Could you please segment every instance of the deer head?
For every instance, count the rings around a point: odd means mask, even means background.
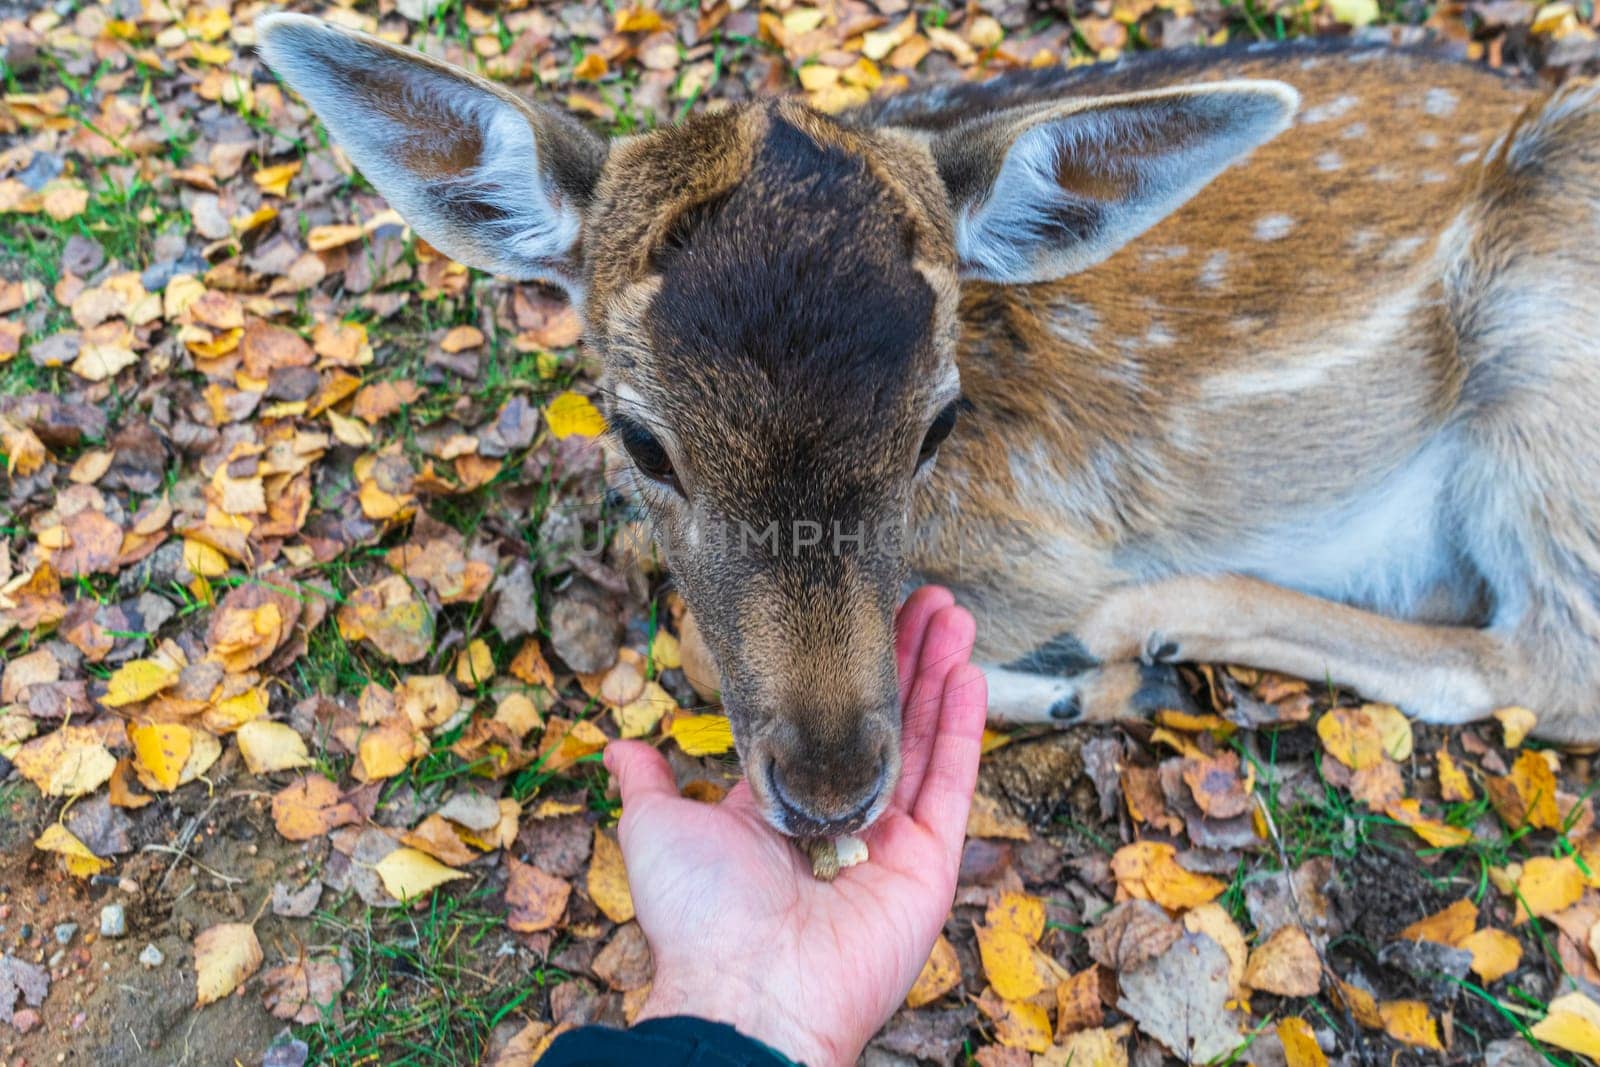
[[[461,262],[515,278],[551,280],[569,292],[585,319],[584,343],[601,357],[617,482],[643,501],[672,570],[720,666],[722,694],[752,786],[773,826],[794,835],[841,834],[870,823],[885,807],[898,773],[899,720],[892,634],[915,495],[959,493],[959,485],[931,480],[939,448],[958,423],[957,298],[962,280],[1016,283],[1053,279],[1093,265],[1175,209],[1229,164],[1284,128],[1295,106],[1294,90],[1275,82],[1236,82],[1004,109],[939,130],[850,125],[786,100],[735,107],[608,145],[556,110],[529,104],[499,86],[376,39],[296,15],[271,15],[257,24],[266,61],[314,107],[356,166],[425,239]]]

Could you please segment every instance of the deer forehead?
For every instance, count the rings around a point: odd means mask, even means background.
[[[624,142],[614,149],[584,229],[592,270],[588,320],[609,372],[672,426],[679,440],[724,441],[735,430],[748,437],[772,426],[776,414],[791,435],[823,425],[832,437],[897,432],[947,389],[953,370],[956,290],[953,247],[941,192],[926,150],[911,140],[855,132],[791,103],[736,109]]]

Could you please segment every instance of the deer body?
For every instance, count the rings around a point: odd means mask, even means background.
[[[832,120],[789,100],[743,105],[605,145],[563,116],[430,59],[295,15],[262,20],[267,59],[319,111],[353,160],[423,236],[461,261],[514,276],[556,279],[575,297],[605,371],[618,484],[638,495],[714,655],[750,782],[774,825],[794,834],[841,833],[876,818],[898,773],[899,697],[893,667],[893,610],[905,584],[943,582],[976,615],[995,717],[1012,721],[1107,719],[1171,704],[1176,660],[1230,661],[1341,683],[1431,721],[1468,721],[1510,702],[1534,705],[1547,737],[1600,741],[1600,429],[1600,332],[1587,305],[1600,275],[1600,91],[1578,84],[1547,97],[1505,78],[1420,55],[1360,47],[1288,46],[1186,53],[911,92]]]

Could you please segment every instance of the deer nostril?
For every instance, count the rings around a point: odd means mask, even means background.
[[[769,759],[766,764],[766,777],[769,791],[775,804],[783,817],[783,829],[795,836],[847,833],[859,828],[884,791],[887,778],[887,763],[881,760],[871,788],[849,810],[832,815],[822,816],[808,810],[793,798],[783,783],[780,769],[776,762]]]

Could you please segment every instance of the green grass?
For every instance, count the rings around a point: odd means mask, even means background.
[[[513,956],[494,952],[509,936],[502,917],[483,908],[493,894],[486,887],[471,892],[435,893],[423,912],[366,910],[342,919],[337,908],[317,914],[315,926],[330,944],[348,948],[353,973],[343,998],[343,1026],[330,1019],[299,1029],[298,1035],[311,1046],[312,1062],[430,1067],[478,1064],[493,1028],[509,1016],[523,1022],[535,1017],[542,990],[567,980],[567,973],[547,967],[521,974]]]

